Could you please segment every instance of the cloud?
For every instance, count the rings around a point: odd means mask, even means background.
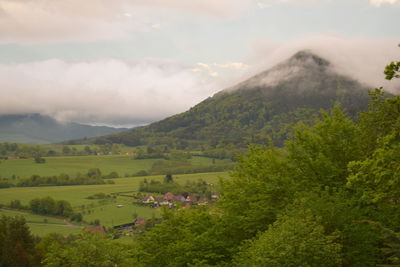
[[[57,1],[37,0],[0,0],[0,42],[30,43],[45,42],[64,42],[105,40],[129,37],[133,32],[156,30],[160,28],[160,20],[174,20],[178,11],[191,12],[218,17],[228,17],[248,9],[253,5],[253,0],[173,0],[99,0],[61,0]]]
[[[145,60],[131,63],[117,60],[100,60],[102,61],[68,63],[60,60],[51,60],[39,62],[19,64],[0,64],[0,114],[25,113],[31,113],[35,112],[50,115],[61,120],[88,123],[100,123],[112,125],[133,125],[158,120],[185,110],[201,101],[216,91],[214,84],[204,84],[200,76],[192,72],[190,67],[182,65],[176,62],[155,60]]]
[[[250,66],[243,75],[235,79],[231,79],[229,84],[225,84],[225,88],[231,86],[257,73],[270,68],[301,50],[310,50],[331,62],[336,72],[347,75],[356,79],[372,88],[383,86],[388,90],[395,92],[400,92],[400,80],[387,81],[384,77],[383,71],[386,65],[392,61],[399,60],[400,49],[398,46],[398,40],[392,39],[376,39],[360,37],[353,37],[353,38],[332,34],[321,34],[292,40],[286,43],[280,43],[276,41],[263,39],[254,42],[253,52],[244,62]]]
[[[228,76],[237,75],[242,72],[246,70],[249,66],[241,62],[216,63],[208,63],[198,62],[196,68],[192,68],[192,72],[196,73],[200,73],[207,76],[212,77],[220,77],[222,73],[223,78],[224,77]],[[221,83],[221,79],[217,82]]]
[[[398,0],[370,0],[370,3],[374,6],[379,7],[384,4],[393,4],[391,5],[398,3]]]

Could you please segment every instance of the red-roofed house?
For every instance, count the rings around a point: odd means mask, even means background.
[[[173,193],[169,192],[164,195],[164,199],[168,200],[172,200],[170,201],[174,200],[175,197]]]

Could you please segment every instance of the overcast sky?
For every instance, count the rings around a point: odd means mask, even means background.
[[[338,70],[359,79],[373,87],[384,85],[390,90],[394,90],[396,83],[385,83],[382,72],[386,62],[400,59],[400,29],[398,25],[400,14],[400,0],[128,0],[0,0],[0,114],[37,112],[53,116],[59,119],[84,123],[131,126],[148,123],[184,111],[216,92],[277,63],[302,49],[310,49],[332,61]]]

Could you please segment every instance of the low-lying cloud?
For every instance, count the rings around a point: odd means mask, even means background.
[[[244,62],[251,66],[245,75],[234,81],[229,85],[233,85],[237,82],[269,68],[290,57],[300,50],[309,50],[326,59],[331,62],[335,71],[339,73],[347,75],[373,88],[382,86],[388,91],[400,93],[400,80],[386,81],[383,72],[386,65],[392,61],[400,61],[400,56],[399,40],[391,39],[377,39],[358,37],[351,38],[339,35],[330,34],[326,35],[321,34],[293,40],[287,43],[282,43],[272,40],[258,40],[254,42],[253,54]]]
[[[185,110],[214,93],[217,89],[210,83],[204,83],[201,76],[191,71],[192,67],[188,66],[183,66],[175,62],[152,60],[147,60],[131,63],[111,59],[102,61],[69,63],[58,60],[51,60],[33,63],[0,65],[0,93],[1,97],[0,114],[27,113],[40,113],[52,116],[60,120],[73,121],[85,123],[99,123],[111,125],[136,125],[158,120]]]

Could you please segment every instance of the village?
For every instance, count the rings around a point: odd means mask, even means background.
[[[221,197],[217,193],[213,192],[208,197],[204,196],[198,196],[192,195],[186,192],[179,194],[175,195],[171,192],[167,192],[161,197],[157,197],[156,194],[147,194],[143,197],[138,196],[134,196],[135,201],[134,204],[139,205],[147,206],[153,208],[158,208],[162,207],[169,208],[193,208],[197,206],[203,206],[208,205],[213,203]],[[132,235],[136,232],[141,231],[148,226],[152,226],[157,222],[157,218],[145,219],[140,217],[136,217],[132,222],[120,225],[113,226],[114,235],[118,238],[117,236],[122,234],[122,231],[126,235]],[[87,227],[87,230],[91,231],[104,233],[104,228],[101,226],[93,226],[91,227]]]
[[[206,205],[215,200],[219,199],[219,194],[212,192],[209,199],[204,196],[195,196],[188,193],[184,193],[180,195],[175,195],[171,192],[167,192],[161,197],[155,197],[152,195],[147,195],[142,198],[138,197],[137,199],[141,201],[142,204],[155,208],[163,206],[166,206],[171,208],[176,207],[189,207],[197,205],[202,206]]]

